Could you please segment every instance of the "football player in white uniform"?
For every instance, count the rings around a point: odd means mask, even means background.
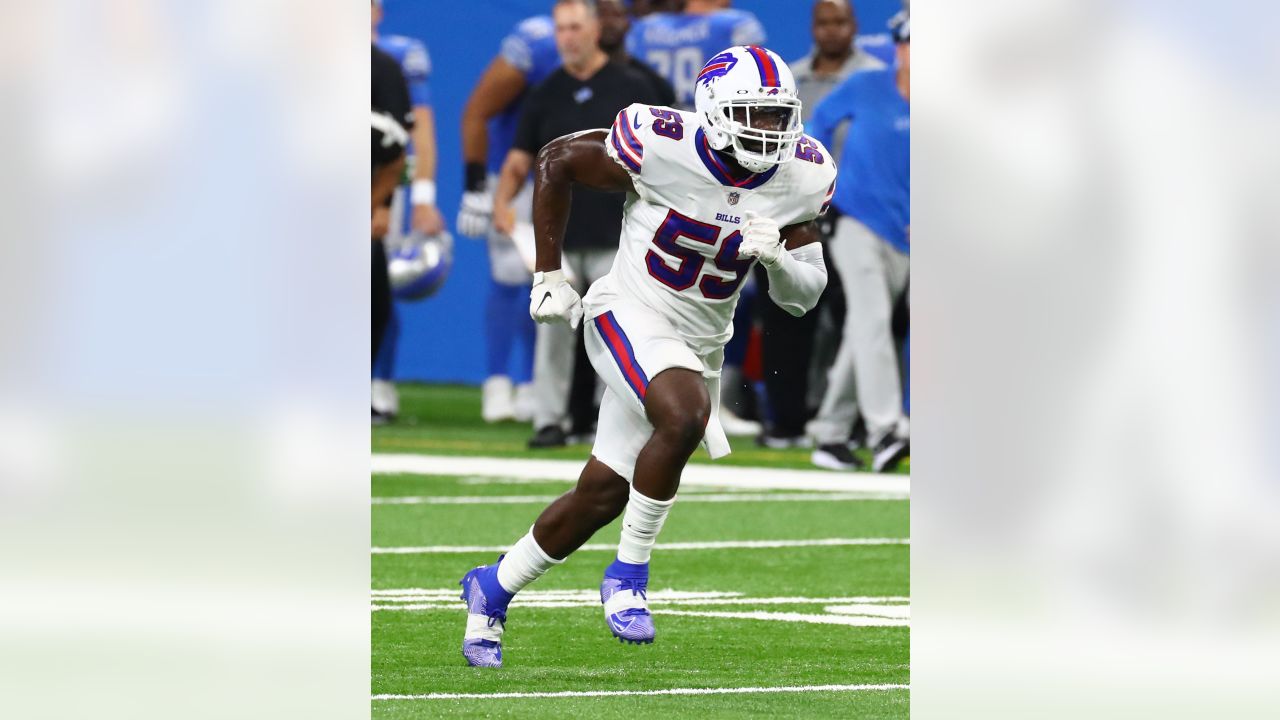
[[[790,70],[776,54],[758,46],[738,46],[714,56],[698,75],[694,113],[636,104],[622,110],[609,130],[591,130],[559,138],[540,151],[535,168],[534,220],[538,257],[529,313],[539,322],[567,322],[575,328],[585,315],[589,357],[607,387],[601,406],[596,443],[576,487],[546,508],[529,531],[496,564],[473,568],[461,581],[469,615],[462,651],[471,666],[502,666],[501,637],[511,596],[584,544],[598,529],[624,513],[617,559],[604,571],[601,597],[609,630],[623,642],[652,643],[655,629],[646,599],[650,553],[676,494],[682,469],[701,441],[713,459],[729,454],[729,445],[716,418],[720,366],[741,284],[756,261],[765,264],[772,301],[797,316],[814,307],[827,282],[819,234],[813,222],[825,209],[834,189],[836,170],[822,145],[803,134],[795,84]],[[591,286],[584,301],[566,281],[559,265],[572,184],[628,193],[620,246],[611,272]]]

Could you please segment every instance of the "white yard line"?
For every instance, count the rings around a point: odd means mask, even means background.
[[[515,484],[540,484],[548,482],[548,480],[539,478],[507,477],[493,476],[470,476],[458,478],[459,484],[468,485]]]
[[[716,618],[763,620],[862,627],[883,626],[909,626],[909,620],[895,617],[881,617],[758,611],[739,612],[727,611],[696,611],[663,609],[661,616],[671,615]]]
[[[901,596],[807,597],[802,596],[746,597],[740,593],[712,591],[682,591],[657,589],[647,595],[649,602],[659,616],[682,616],[725,619],[737,619],[859,627],[910,627],[910,598]],[[460,608],[459,589],[389,589],[372,591],[371,612],[409,612],[442,611],[457,613]],[[599,594],[591,590],[530,590],[516,596],[511,604],[523,608],[562,609],[599,608]],[[823,611],[783,612],[768,609],[780,605],[821,605]],[[709,610],[715,606],[741,606],[737,608]]]
[[[653,589],[646,594],[652,604],[689,604],[712,605],[767,604],[821,604],[842,607],[837,604],[899,604],[908,602],[910,598],[906,596],[876,596],[808,597],[802,596],[748,597],[739,592],[705,591],[679,591],[667,589]],[[406,603],[435,602],[456,603],[461,592],[456,586],[451,588],[422,589],[415,588],[371,590],[371,597],[376,602],[402,602]],[[591,605],[599,604],[599,595],[597,590],[529,590],[521,591],[512,602],[517,604],[533,601],[576,602]]]
[[[841,614],[882,614],[878,612],[860,612],[873,603],[879,603],[890,598],[830,597],[826,598],[780,597],[705,599],[658,599],[649,597],[650,606],[698,606],[787,605],[805,605],[835,603],[847,603],[826,605],[826,611]],[[452,590],[450,596],[445,597],[381,596],[373,598],[375,610],[423,610],[441,607],[452,609],[458,605],[460,590]],[[549,598],[529,599],[519,596],[511,602],[515,606],[552,608],[571,607],[594,607],[600,604],[599,593],[594,593],[590,598]],[[892,605],[875,605],[879,608],[904,607]]]
[[[696,464],[689,464],[682,473],[681,484],[689,486],[716,486],[730,488],[804,490],[871,494],[902,499],[909,498],[910,476],[867,473],[841,473],[813,470],[800,470]],[[482,476],[509,478],[576,481],[583,467],[582,461],[400,454],[372,454],[370,471],[381,474],[405,473],[416,474]]]
[[[374,694],[371,700],[424,700],[447,699],[520,699],[543,698],[595,697],[690,695],[766,694],[779,693],[881,691],[911,689],[909,684],[867,684],[859,685],[847,684],[837,685],[826,685],[722,688],[677,688],[653,690],[607,690],[585,691],[532,692],[478,693],[435,693],[411,695],[407,694]]]
[[[753,502],[805,502],[850,501],[873,499],[896,499],[896,496],[884,495],[869,496],[865,494],[812,492],[806,493],[682,493],[677,496],[680,504],[701,502],[720,503]],[[503,504],[546,504],[558,499],[558,495],[511,495],[507,496],[427,496],[373,497],[371,501],[374,505],[478,505]]]
[[[824,607],[824,612],[842,615],[863,616],[905,619],[910,619],[910,606],[905,604],[897,605],[872,604],[868,603],[855,603],[857,604],[829,605]]]
[[[802,604],[806,605],[861,600],[879,601],[883,598],[765,598],[752,598],[699,600],[659,600],[650,598],[650,605],[654,607],[677,606],[771,605],[790,604]],[[377,597],[370,611],[389,611],[416,612],[434,610],[455,611],[460,602],[458,591],[453,591],[450,598],[421,598]],[[909,608],[905,605],[855,604],[828,605],[823,609],[829,613],[839,615],[859,615],[890,618],[909,618]],[[517,607],[551,609],[598,607],[600,603],[598,593],[589,598],[531,599],[518,598],[511,603]]]
[[[807,547],[909,545],[911,540],[904,538],[826,538],[798,540],[757,540],[657,543],[657,551],[740,549],[761,549]],[[444,554],[497,553],[506,552],[510,546],[484,546],[441,545],[413,547],[371,547],[371,554]],[[592,551],[616,550],[617,543],[590,543],[582,546],[579,550]]]
[[[371,595],[376,599],[389,596],[430,598],[445,597],[456,598],[460,592],[457,585],[447,588],[424,589],[420,588],[388,589],[371,589]],[[681,591],[657,589],[648,593],[649,597],[663,599],[696,599],[700,600],[743,596],[741,592],[707,591]],[[548,590],[526,589],[518,594],[516,598],[569,599],[593,598],[598,602],[598,592],[594,590]],[[856,600],[844,599],[851,602]]]
[[[822,605],[826,613],[891,618],[909,618],[909,598],[904,596],[809,597],[801,596],[749,597],[733,592],[682,591],[657,589],[647,594],[650,604],[655,607],[682,606],[721,606]],[[459,590],[455,588],[428,589],[372,590],[372,611],[402,611],[455,610],[459,602]],[[594,590],[556,590],[546,591],[528,590],[516,596],[512,605],[534,608],[572,608],[595,607],[599,605],[599,593]]]
[[[574,484],[575,480],[551,480],[535,478],[525,478],[490,476],[462,476],[456,478],[459,485],[511,485],[552,484],[563,485],[566,489]],[[700,485],[681,488],[683,493],[707,493],[726,492],[747,493],[750,489],[723,487],[719,487],[711,485]]]

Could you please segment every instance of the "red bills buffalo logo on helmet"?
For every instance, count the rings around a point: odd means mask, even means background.
[[[724,52],[710,59],[698,75],[697,81],[705,84],[709,84],[713,80],[727,74],[736,64],[738,60],[731,52]]]

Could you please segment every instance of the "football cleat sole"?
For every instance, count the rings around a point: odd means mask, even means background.
[[[613,637],[616,637],[622,644],[645,645],[654,644],[654,638],[644,639],[629,639],[613,634]]]

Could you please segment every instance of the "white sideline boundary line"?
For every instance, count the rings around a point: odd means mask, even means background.
[[[657,543],[655,550],[666,551],[738,549],[763,549],[809,547],[910,545],[910,540],[905,538],[827,538],[799,540],[760,540]],[[438,546],[404,547],[371,547],[371,554],[440,554],[495,553],[506,552],[510,546],[459,546],[444,545]],[[617,544],[589,543],[580,547],[581,551],[616,551]]]
[[[729,611],[682,610],[669,607],[671,603],[655,603],[653,607],[662,609],[656,614],[681,616],[790,622],[858,627],[910,627],[909,607],[898,605],[840,605],[826,606],[823,613],[809,613],[761,610]],[[448,603],[371,605],[370,612],[416,612],[439,611],[457,613],[458,605],[456,596],[453,601]],[[530,601],[519,604],[520,608],[555,609],[573,609],[599,607],[599,600],[592,603],[569,601]],[[694,605],[698,603],[679,603],[677,608],[681,605]]]
[[[459,591],[456,585],[450,588],[407,588],[371,589],[371,596],[375,598],[389,596],[440,598],[458,599]],[[651,589],[648,593],[649,599],[694,599],[699,600],[740,597],[744,594],[739,592],[713,591],[683,591],[660,589]],[[599,602],[599,593],[595,590],[549,590],[527,589],[518,593],[517,598],[567,599],[587,599],[595,602]],[[891,600],[908,600],[904,598],[887,598]],[[843,598],[837,601],[847,601]],[[846,600],[852,602],[861,600]]]
[[[740,605],[745,604],[820,604],[827,605],[850,604],[871,604],[889,606],[910,602],[909,596],[821,596],[817,597],[797,596],[770,596],[750,597],[737,592],[708,591],[704,592],[652,589],[647,593],[650,604]],[[429,589],[383,589],[370,591],[373,602],[405,603],[426,602],[446,602],[453,606],[459,600],[459,589],[455,588]],[[525,589],[511,603],[518,604],[536,601],[578,602],[586,606],[599,605],[599,592],[594,590],[554,590],[544,591]]]
[[[374,694],[371,699],[375,701],[404,700],[469,699],[521,699],[544,698],[697,695],[759,694],[813,692],[843,692],[909,690],[910,684],[832,684],[828,685],[720,688],[677,688],[653,690],[617,690],[538,692],[474,693],[433,693],[412,695],[406,694]]]
[[[865,494],[812,492],[808,493],[683,493],[676,496],[680,504],[691,503],[783,502],[857,501],[877,498],[896,499],[896,495],[878,495],[869,496]],[[559,495],[510,495],[506,496],[376,496],[371,499],[372,505],[490,505],[513,504],[547,504],[557,499]]]
[[[761,606],[798,605],[820,605],[824,607],[824,616],[845,615],[909,619],[909,598],[905,596],[854,596],[832,597],[778,596],[747,597],[735,592],[696,592],[657,589],[649,593],[648,600],[654,608],[678,608],[690,606],[697,609],[715,606],[748,606],[758,610]],[[446,589],[400,589],[372,590],[372,612],[389,611],[411,612],[432,611],[455,611],[458,603],[459,590]],[[557,609],[599,607],[599,592],[586,590],[550,591],[526,590],[513,599],[513,605],[521,607]],[[788,619],[762,617],[759,619]]]
[[[689,464],[682,473],[681,484],[689,486],[707,485],[732,488],[800,490],[867,493],[907,500],[910,490],[910,476],[851,472],[843,473],[815,470],[803,470],[696,464]],[[529,479],[576,481],[583,467],[582,461],[455,456],[380,453],[371,455],[371,472],[377,474],[409,474],[487,476]]]

